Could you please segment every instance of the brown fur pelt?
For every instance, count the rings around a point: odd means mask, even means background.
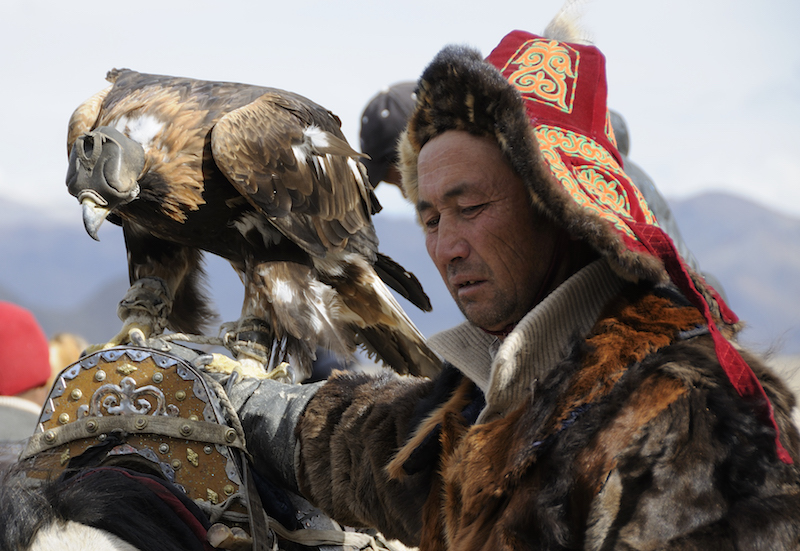
[[[369,526],[378,527],[388,538],[397,539],[416,546],[421,528],[421,510],[431,479],[429,471],[405,477],[404,482],[391,481],[384,468],[410,432],[419,415],[414,414],[434,385],[430,380],[394,376],[387,372],[376,377],[355,373],[338,373],[323,386],[309,403],[296,431],[301,444],[297,467],[298,488],[314,504],[339,522],[352,527]]]
[[[709,335],[682,340],[677,336],[703,322],[694,308],[678,306],[663,296],[629,296],[616,303],[569,359],[534,390],[534,402],[493,423],[469,429],[443,466],[446,549],[578,549],[661,549],[679,541],[689,541],[706,531],[717,537],[732,516],[741,519],[747,510],[760,518],[760,524],[740,525],[725,535],[730,541],[762,542],[759,549],[787,548],[800,542],[800,487],[797,467],[780,463],[771,444],[775,433],[759,421],[747,403],[740,399],[718,364]],[[798,461],[798,437],[788,418],[795,399],[769,371],[751,358],[753,368],[764,382],[784,434],[784,445]],[[786,507],[765,523],[764,512],[780,506]],[[687,545],[681,549],[709,549]]]
[[[377,379],[361,375],[335,376],[311,401],[297,431],[301,444],[298,474],[301,490],[336,519],[352,525],[369,525],[424,550],[467,549],[795,549],[800,541],[800,473],[797,468],[800,439],[789,418],[795,399],[782,382],[756,359],[746,356],[773,404],[784,445],[796,463],[788,466],[776,457],[773,429],[761,422],[723,374],[700,315],[672,291],[634,286],[609,306],[586,340],[575,343],[572,354],[534,386],[532,401],[490,423],[475,426],[467,410],[481,399],[471,382],[450,368],[435,382],[386,375]]]

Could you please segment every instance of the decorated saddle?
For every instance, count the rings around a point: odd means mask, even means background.
[[[35,432],[20,459],[29,462],[29,478],[54,479],[70,469],[112,467],[148,474],[171,484],[192,501],[214,522],[215,543],[227,549],[232,542],[239,546],[246,542],[256,549],[269,547],[274,539],[267,529],[262,506],[247,465],[244,436],[216,383],[202,374],[199,368],[204,356],[188,348],[168,345],[169,351],[130,346],[107,349],[86,356],[59,373],[45,403]]]
[[[173,343],[151,338],[145,346],[122,346],[91,353],[63,370],[56,379],[43,408],[36,429],[19,460],[32,486],[55,483],[59,488],[82,482],[101,488],[117,488],[141,483],[136,503],[120,503],[117,518],[163,510],[158,521],[189,525],[176,527],[174,532],[183,531],[203,549],[281,549],[296,543],[314,547],[324,545],[334,549],[346,546],[385,548],[384,542],[371,535],[343,528],[300,497],[282,490],[250,469],[245,438],[238,417],[221,385],[202,371],[213,356]],[[123,526],[113,526],[111,531],[131,541]]]

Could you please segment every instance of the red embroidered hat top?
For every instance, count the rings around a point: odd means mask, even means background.
[[[622,159],[617,149],[606,104],[607,94],[604,56],[596,47],[559,42],[520,31],[514,31],[505,37],[487,58],[520,93],[527,115],[534,130],[540,151],[550,170],[576,203],[611,223],[621,234],[629,247],[640,249],[634,231],[629,227],[628,219],[650,225],[657,225],[656,219],[639,190],[624,172]]]

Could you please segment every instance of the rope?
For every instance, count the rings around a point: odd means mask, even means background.
[[[220,403],[229,422],[233,427],[243,444],[245,451],[247,448],[244,431],[241,421],[236,410],[233,406],[229,398],[222,385],[217,381],[211,377],[205,377],[205,379],[214,389],[219,399]]]
[[[219,337],[213,337],[202,335],[195,335],[183,333],[170,333],[172,334],[159,335],[158,338],[168,342],[178,341],[187,342],[194,344],[208,345],[224,347],[226,346],[226,342],[225,338]]]

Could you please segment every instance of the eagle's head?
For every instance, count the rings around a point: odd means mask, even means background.
[[[107,126],[103,126],[82,135],[76,139],[71,150],[66,180],[69,192],[78,199],[82,206],[85,229],[92,238],[98,240],[97,230],[112,210],[136,199],[140,190],[138,181],[144,168],[145,156],[143,146],[115,129]]]

